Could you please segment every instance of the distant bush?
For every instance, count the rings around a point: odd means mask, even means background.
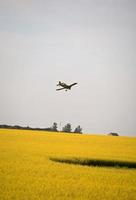
[[[107,135],[111,136],[119,136],[119,134],[117,133],[112,132]]]

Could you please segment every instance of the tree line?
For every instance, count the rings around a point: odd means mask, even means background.
[[[63,126],[61,131],[60,129],[60,132],[73,133],[80,133],[81,135],[82,131],[82,129],[79,124],[77,127],[73,130],[75,131],[72,131],[72,125],[69,123],[67,123],[64,127]],[[51,128],[53,131],[58,131],[58,126],[56,122],[54,122]]]
[[[82,129],[79,124],[72,132],[72,125],[69,123],[67,123],[64,127],[63,126],[61,130],[58,130],[58,125],[55,121],[52,126],[47,128],[34,128],[27,126],[23,126],[15,125],[11,126],[13,125],[7,125],[3,124],[5,125],[0,125],[1,130],[2,128],[5,129],[14,129],[27,130],[31,130],[44,131],[59,132],[74,133],[78,133],[82,134]]]

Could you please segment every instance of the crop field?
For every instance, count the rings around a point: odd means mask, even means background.
[[[7,130],[1,129],[0,132],[0,200],[136,200],[136,138],[126,137],[119,137],[81,134],[59,133],[47,132],[20,130]]]

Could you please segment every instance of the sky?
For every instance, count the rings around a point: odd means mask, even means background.
[[[36,127],[48,127],[52,126],[53,122],[57,122],[59,131],[66,123],[71,123],[73,131],[79,124],[83,129],[83,133],[98,134],[107,134],[110,132],[116,132],[120,135],[132,136],[136,136],[136,36],[136,0],[4,0],[0,0],[0,124],[18,125]],[[78,83],[69,91],[56,91],[58,81],[62,81],[70,84],[74,82]]]

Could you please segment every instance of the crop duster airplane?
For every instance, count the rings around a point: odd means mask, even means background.
[[[57,85],[57,86],[61,86],[62,88],[55,89],[57,90],[57,91],[65,89],[65,91],[70,90],[72,89],[70,88],[78,83],[74,83],[70,85],[67,85],[67,84],[60,81],[59,82]]]

